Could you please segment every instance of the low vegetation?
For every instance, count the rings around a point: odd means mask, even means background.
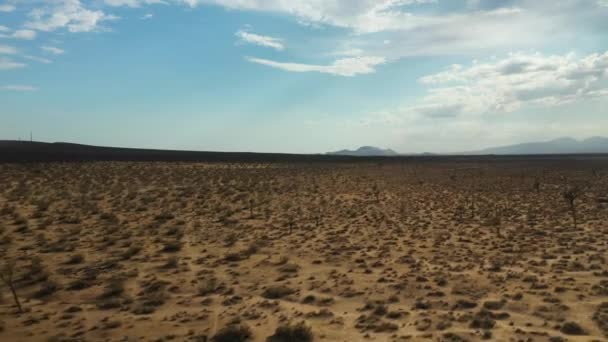
[[[280,342],[335,341],[567,341],[601,341],[608,338],[608,244],[608,160],[598,157],[571,159],[485,158],[433,158],[354,163],[261,164],[110,162],[30,164],[0,164],[0,286],[0,340],[5,341],[257,341]]]

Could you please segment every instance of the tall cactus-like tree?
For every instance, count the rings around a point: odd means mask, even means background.
[[[569,211],[571,215],[573,223],[575,230],[577,227],[578,221],[576,201],[582,193],[582,189],[578,186],[574,186],[566,189],[562,194],[564,199],[567,203]]]
[[[13,298],[20,314],[23,311],[22,307],[16,292],[14,280],[15,274],[15,261],[11,259],[7,259],[5,263],[0,270],[0,281],[6,285],[10,290],[12,294]]]

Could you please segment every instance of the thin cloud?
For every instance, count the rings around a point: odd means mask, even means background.
[[[23,58],[46,64],[48,64],[52,63],[52,61],[46,58],[39,57],[30,55],[24,55]]]
[[[16,7],[14,5],[8,4],[0,4],[0,12],[12,12],[16,10]]]
[[[41,49],[45,52],[50,53],[56,55],[60,55],[65,53],[66,52],[62,49],[52,46],[41,46]]]
[[[386,62],[385,58],[381,57],[359,57],[339,59],[328,65],[320,65],[296,63],[292,63],[278,62],[270,60],[250,57],[246,58],[250,62],[259,64],[291,72],[317,72],[339,76],[350,77],[362,74],[368,74],[376,72],[375,67]]]
[[[3,54],[15,54],[19,51],[17,49],[11,46],[7,45],[0,45],[0,55]]]
[[[104,2],[109,5],[112,6],[118,7],[119,6],[125,6],[135,8],[143,6],[141,5],[156,4],[169,4],[165,1],[161,0],[105,0]]]
[[[1,58],[0,56],[0,70],[10,70],[23,68],[27,66],[26,64],[18,62],[16,62],[8,58]]]
[[[284,50],[285,47],[281,39],[268,36],[265,36],[252,33],[242,30],[236,31],[236,36],[240,38],[241,42],[243,42],[260,46],[267,47],[280,51]]]
[[[12,35],[12,38],[26,40],[31,40],[35,39],[37,35],[35,31],[31,30],[23,29],[24,30],[19,30],[15,31]]]
[[[6,86],[2,86],[1,89],[6,91],[25,92],[32,92],[38,90],[37,88],[32,86],[26,85],[4,85]]]

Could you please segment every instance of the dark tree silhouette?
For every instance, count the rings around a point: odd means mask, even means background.
[[[576,201],[582,193],[582,189],[577,186],[570,187],[563,192],[563,197],[566,201],[568,205],[568,209],[572,217],[574,228],[577,228],[577,212]]]
[[[15,270],[15,260],[7,260],[3,266],[0,270],[0,281],[6,285],[10,290],[13,296],[16,305],[19,311],[19,313],[23,312],[22,307],[17,295],[14,282]]]

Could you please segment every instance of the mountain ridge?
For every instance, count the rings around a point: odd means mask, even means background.
[[[332,152],[328,152],[325,154],[330,155],[353,156],[396,156],[400,155],[400,154],[391,149],[384,149],[372,146],[362,146],[355,150],[351,150],[345,149],[338,151]]]
[[[548,141],[534,142],[529,142],[503,146],[491,147],[475,151],[470,151],[456,154],[474,155],[491,154],[503,155],[548,154],[579,154],[602,153],[608,153],[608,138],[599,136],[595,136],[579,140],[569,137],[562,137]]]

